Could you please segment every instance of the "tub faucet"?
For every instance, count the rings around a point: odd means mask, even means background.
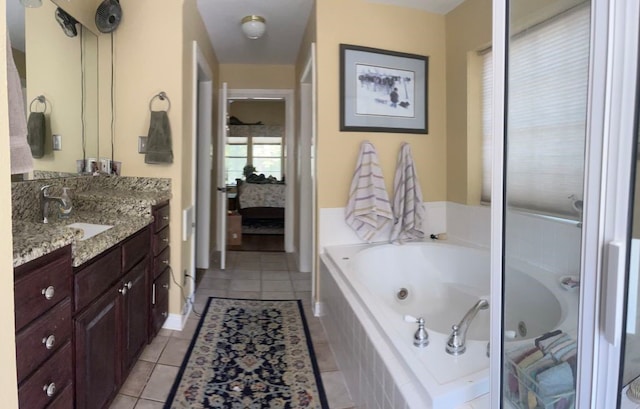
[[[42,223],[49,224],[49,217],[48,219],[49,211],[49,205],[52,201],[58,203],[61,207],[66,208],[70,205],[62,197],[58,197],[50,196],[48,191],[49,185],[45,185],[41,187],[40,196],[40,215]]]
[[[469,326],[477,314],[479,310],[483,310],[489,308],[489,302],[485,299],[480,299],[464,316],[458,324],[452,326],[452,332],[446,344],[446,352],[452,355],[462,355],[466,350],[466,337]]]

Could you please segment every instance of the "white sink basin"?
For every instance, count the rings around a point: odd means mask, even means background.
[[[79,240],[83,241],[88,239],[113,227],[112,225],[105,225],[86,223],[74,223],[66,226],[72,228],[81,229],[84,234]]]

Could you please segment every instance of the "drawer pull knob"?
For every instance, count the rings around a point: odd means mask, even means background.
[[[123,296],[125,296],[127,292],[127,287],[126,285],[124,286],[118,290]]]
[[[166,318],[168,314],[167,312],[162,312],[162,314],[161,315]]]
[[[169,220],[169,216],[167,215],[168,216],[164,216],[163,215],[162,220],[168,221]]]
[[[161,262],[166,265],[170,264],[169,263],[169,260],[162,260]]]
[[[54,334],[49,336],[42,339],[42,343],[45,345],[46,349],[51,350],[55,345],[55,338]]]
[[[161,286],[165,289],[169,289],[169,284],[164,284]]]
[[[133,285],[132,282],[133,281],[129,281],[126,285],[126,287],[129,291],[131,289]]]
[[[162,242],[167,243],[169,243],[169,238],[165,237],[166,238],[162,238]]]
[[[56,392],[56,388],[55,383],[52,382],[52,383],[43,386],[43,390],[46,394],[49,398],[50,397],[54,396]]]
[[[54,297],[55,293],[55,288],[52,286],[50,286],[45,289],[44,290],[43,288],[41,292],[47,300],[51,300]]]

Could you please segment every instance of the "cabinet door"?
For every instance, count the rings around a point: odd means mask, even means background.
[[[148,285],[146,284],[147,274],[146,274],[148,262],[146,257],[134,267],[123,279],[123,287],[127,288],[126,295],[122,297],[123,303],[123,345],[124,369],[126,373],[135,362],[135,360],[147,341],[147,331],[149,306],[148,303]]]
[[[159,331],[162,327],[168,316],[168,306],[170,282],[170,269],[166,268],[162,274],[158,278],[154,280],[152,287],[151,319],[150,334],[150,339],[156,336]]]
[[[117,286],[111,289],[85,311],[75,319],[76,381],[76,409],[99,409],[104,407],[115,392],[119,385],[121,371],[119,351],[119,333],[118,304],[120,295]]]

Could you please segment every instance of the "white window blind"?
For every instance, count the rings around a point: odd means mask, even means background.
[[[508,206],[577,219],[579,214],[574,210],[570,196],[581,199],[582,194],[588,78],[590,14],[588,6],[581,6],[573,9],[512,37],[508,52],[506,155],[506,196]],[[485,139],[484,172],[490,175],[491,163],[490,150],[491,127],[490,96],[491,78],[484,88],[489,90],[483,103]],[[490,176],[483,183],[483,201],[490,198]],[[484,66],[490,68],[491,61]]]

